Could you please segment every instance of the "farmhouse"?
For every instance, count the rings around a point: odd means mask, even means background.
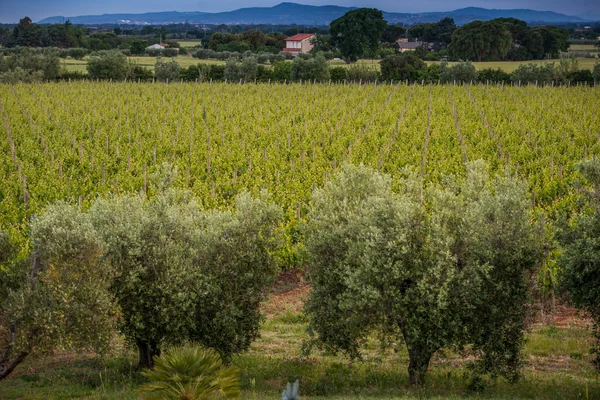
[[[405,40],[401,39],[397,41],[397,42],[400,52],[410,51],[414,51],[418,48],[423,47],[429,48],[429,44],[421,41],[409,42],[404,39]]]
[[[151,45],[146,48],[148,50],[163,50],[168,47],[168,45],[163,43],[158,43]]]
[[[311,40],[314,36],[314,34],[303,33],[294,35],[286,39],[286,47],[281,51],[292,54],[295,56],[301,53],[308,53],[313,47]]]

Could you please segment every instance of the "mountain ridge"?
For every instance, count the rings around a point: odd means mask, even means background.
[[[42,19],[38,23],[42,24],[59,23],[67,19],[76,24],[102,24],[161,25],[175,23],[220,24],[287,24],[310,25],[328,25],[331,21],[356,8],[333,5],[314,6],[288,2],[284,2],[271,7],[248,7],[229,11],[213,13],[197,11],[185,12],[172,11],[139,13],[124,13],[74,16],[70,17],[55,16]],[[406,13],[382,11],[386,20],[391,23],[412,24],[426,22],[436,22],[445,17],[452,17],[460,25],[476,20],[487,20],[503,17],[512,17],[521,19],[528,22],[547,23],[566,22],[588,22],[581,17],[562,14],[550,11],[540,11],[528,9],[515,9],[505,10],[474,7],[468,7],[452,11],[440,12]]]

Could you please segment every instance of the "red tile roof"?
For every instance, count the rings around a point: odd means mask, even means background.
[[[297,34],[287,38],[286,41],[301,41],[303,40],[311,37],[315,35],[307,33],[306,33],[300,33],[302,34]]]

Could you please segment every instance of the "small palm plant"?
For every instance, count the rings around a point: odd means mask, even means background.
[[[138,391],[152,393],[156,398],[176,400],[201,400],[232,399],[241,396],[238,372],[238,368],[233,366],[226,367],[218,353],[214,351],[195,346],[173,348],[161,356],[154,359],[154,369],[142,371],[142,375],[152,381],[142,386]]]
[[[282,400],[299,400],[299,393],[298,395],[299,387],[299,382],[297,379],[292,386],[292,384],[288,382],[287,385],[286,389],[282,392]]]

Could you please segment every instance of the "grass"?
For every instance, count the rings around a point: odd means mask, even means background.
[[[569,51],[581,51],[598,52],[599,48],[594,45],[588,44],[571,44],[569,48]]]
[[[185,48],[189,48],[193,47],[198,46],[201,44],[201,40],[180,40],[182,41],[177,41],[180,45],[180,46]]]
[[[408,385],[407,367],[408,357],[405,350],[381,354],[375,341],[369,341],[365,347],[363,361],[352,362],[340,356],[316,353],[306,357],[301,354],[301,344],[309,337],[306,333],[307,321],[302,313],[292,308],[271,317],[263,323],[260,337],[248,352],[235,358],[234,363],[240,367],[244,399],[277,399],[286,382],[300,379],[301,396],[306,399],[327,397],[337,399],[462,399],[587,399],[600,398],[600,386],[598,376],[591,366],[588,350],[591,344],[591,334],[584,325],[566,326],[543,325],[535,327],[528,335],[525,354],[524,378],[514,385],[500,379],[490,382],[482,393],[471,393],[466,389],[464,359],[451,352],[439,353],[433,361],[425,388],[413,388]],[[135,353],[131,350],[124,350],[103,361],[88,355],[57,354],[50,357],[30,358],[7,379],[0,384],[0,399],[14,399],[79,398],[84,399],[144,399],[134,391],[144,380],[135,371]]]

